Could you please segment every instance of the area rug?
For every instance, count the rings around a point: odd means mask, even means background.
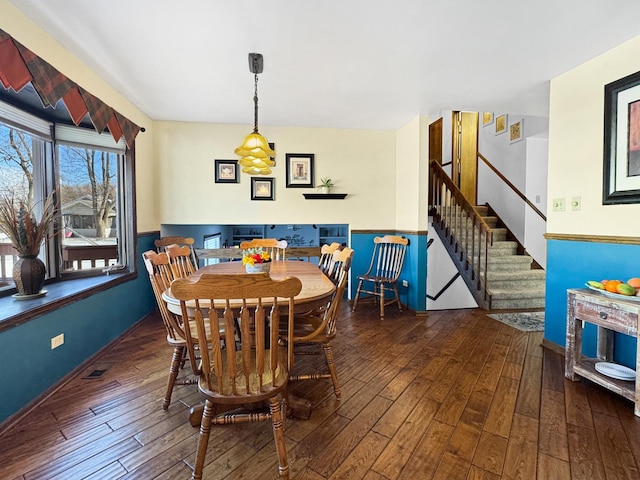
[[[512,327],[525,332],[544,331],[544,325],[545,315],[543,310],[539,312],[521,312],[497,314],[488,314],[488,316]]]

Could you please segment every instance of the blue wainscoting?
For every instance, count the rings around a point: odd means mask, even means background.
[[[15,327],[0,332],[0,347],[5,365],[0,371],[0,423],[31,403],[77,367],[142,319],[156,308],[155,301],[140,253],[155,248],[153,242],[158,235],[146,235],[138,238],[138,277],[130,281],[35,318]],[[50,346],[51,338],[64,332],[64,345],[52,351]]]
[[[557,240],[548,240],[547,247],[546,298],[545,319],[545,338],[564,347],[566,343],[567,288],[582,288],[587,280],[618,279],[625,281],[632,277],[640,277],[640,246],[633,245]],[[636,351],[636,340],[626,335],[615,334],[614,361],[635,369]],[[584,351],[586,355],[595,356],[596,345],[595,326],[587,324],[584,335]]]
[[[398,285],[402,303],[415,312],[426,312],[426,283],[427,261],[427,235],[407,234],[400,234],[410,240]],[[357,276],[366,273],[369,267],[373,250],[373,239],[377,236],[382,236],[386,233],[363,233],[351,232],[350,247],[354,249],[354,257],[351,270],[351,298],[355,298],[358,283]],[[407,280],[409,287],[402,287],[402,280]]]

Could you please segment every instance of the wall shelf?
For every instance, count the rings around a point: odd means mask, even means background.
[[[321,193],[305,193],[303,194],[306,200],[307,199],[343,199],[348,195],[345,193],[329,193],[325,194]]]

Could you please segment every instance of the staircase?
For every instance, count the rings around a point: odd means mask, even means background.
[[[500,219],[490,214],[488,206],[473,206],[469,204],[448,176],[436,166],[431,166],[430,213],[433,217],[433,226],[479,306],[491,310],[529,310],[543,308],[545,303],[545,271],[536,264],[517,241],[508,239],[508,230],[498,223]]]
[[[540,268],[532,268],[534,264],[533,259],[528,255],[518,253],[519,247],[518,242],[507,240],[507,228],[497,228],[497,217],[488,215],[488,206],[477,206],[476,209],[487,224],[491,227],[493,234],[493,244],[487,248],[488,256],[486,282],[488,302],[486,308],[493,310],[506,309],[530,309],[543,308],[545,303],[545,287],[546,275],[544,270]],[[481,268],[481,277],[484,270]]]

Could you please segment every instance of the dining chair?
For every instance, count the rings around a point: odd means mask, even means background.
[[[243,250],[256,248],[260,248],[270,254],[271,257],[274,261],[286,259],[286,249],[288,245],[287,240],[278,240],[274,238],[265,238],[263,239],[255,239],[248,241],[241,242],[240,247]]]
[[[266,420],[271,419],[279,466],[279,476],[284,479],[290,478],[284,435],[282,412],[289,376],[288,366],[293,360],[292,342],[288,341],[286,346],[279,343],[279,323],[284,316],[289,326],[286,339],[291,340],[293,336],[294,298],[302,289],[299,278],[291,277],[281,280],[272,280],[268,274],[205,274],[199,277],[176,279],[171,286],[172,295],[179,301],[184,322],[189,355],[194,355],[198,347],[201,359],[198,366],[198,387],[206,399],[200,426],[200,433],[192,480],[201,479],[212,424],[219,425]],[[269,412],[260,412],[252,410],[248,413],[235,410],[218,415],[219,411],[265,402],[269,402]],[[223,342],[220,330],[223,324],[229,332],[237,321],[239,325],[239,342]],[[197,339],[193,338],[192,331],[197,331]],[[205,325],[211,325],[210,331],[206,332]]]
[[[384,320],[384,309],[386,305],[397,303],[400,312],[402,308],[397,287],[397,282],[402,269],[409,240],[400,236],[386,235],[382,237],[374,237],[374,248],[369,268],[365,275],[358,275],[358,285],[352,309],[355,312],[361,293],[369,293],[379,305],[380,318]],[[387,301],[385,299],[385,292],[390,292],[394,294],[393,298]],[[367,288],[362,288],[366,281]]]
[[[170,403],[174,385],[187,385],[197,383],[195,377],[186,378],[180,381],[177,380],[178,375],[186,360],[187,352],[187,345],[184,330],[178,318],[168,310],[166,302],[162,299],[162,294],[170,285],[174,278],[167,252],[158,253],[150,249],[142,254],[154,294],[167,335],[167,342],[173,349],[165,395],[163,402],[163,409],[168,410]]]
[[[334,242],[330,244],[326,244],[322,245],[318,265],[321,271],[331,278],[336,284],[333,273],[335,269],[335,266],[333,262],[333,256],[334,252],[342,249],[343,247],[339,242]]]
[[[191,252],[188,246],[181,246],[177,244],[172,244],[165,247],[165,250],[169,257],[174,278],[181,278],[193,274],[197,269],[197,265],[193,264]]]
[[[154,243],[158,252],[164,251],[168,245],[174,245],[185,246],[189,247],[191,256],[191,260],[195,269],[199,268],[198,267],[198,261],[195,250],[194,245],[195,241],[192,237],[172,236],[166,236],[155,240]]]
[[[354,252],[351,248],[346,247],[342,250],[336,250],[331,257],[337,273],[337,287],[329,303],[322,312],[307,313],[295,316],[293,337],[294,357],[298,355],[324,354],[328,373],[290,374],[289,381],[312,380],[330,378],[333,384],[334,392],[337,398],[341,399],[341,392],[336,371],[331,343],[337,332],[337,323],[340,305],[344,297]],[[281,323],[281,334],[286,333],[285,325]]]

